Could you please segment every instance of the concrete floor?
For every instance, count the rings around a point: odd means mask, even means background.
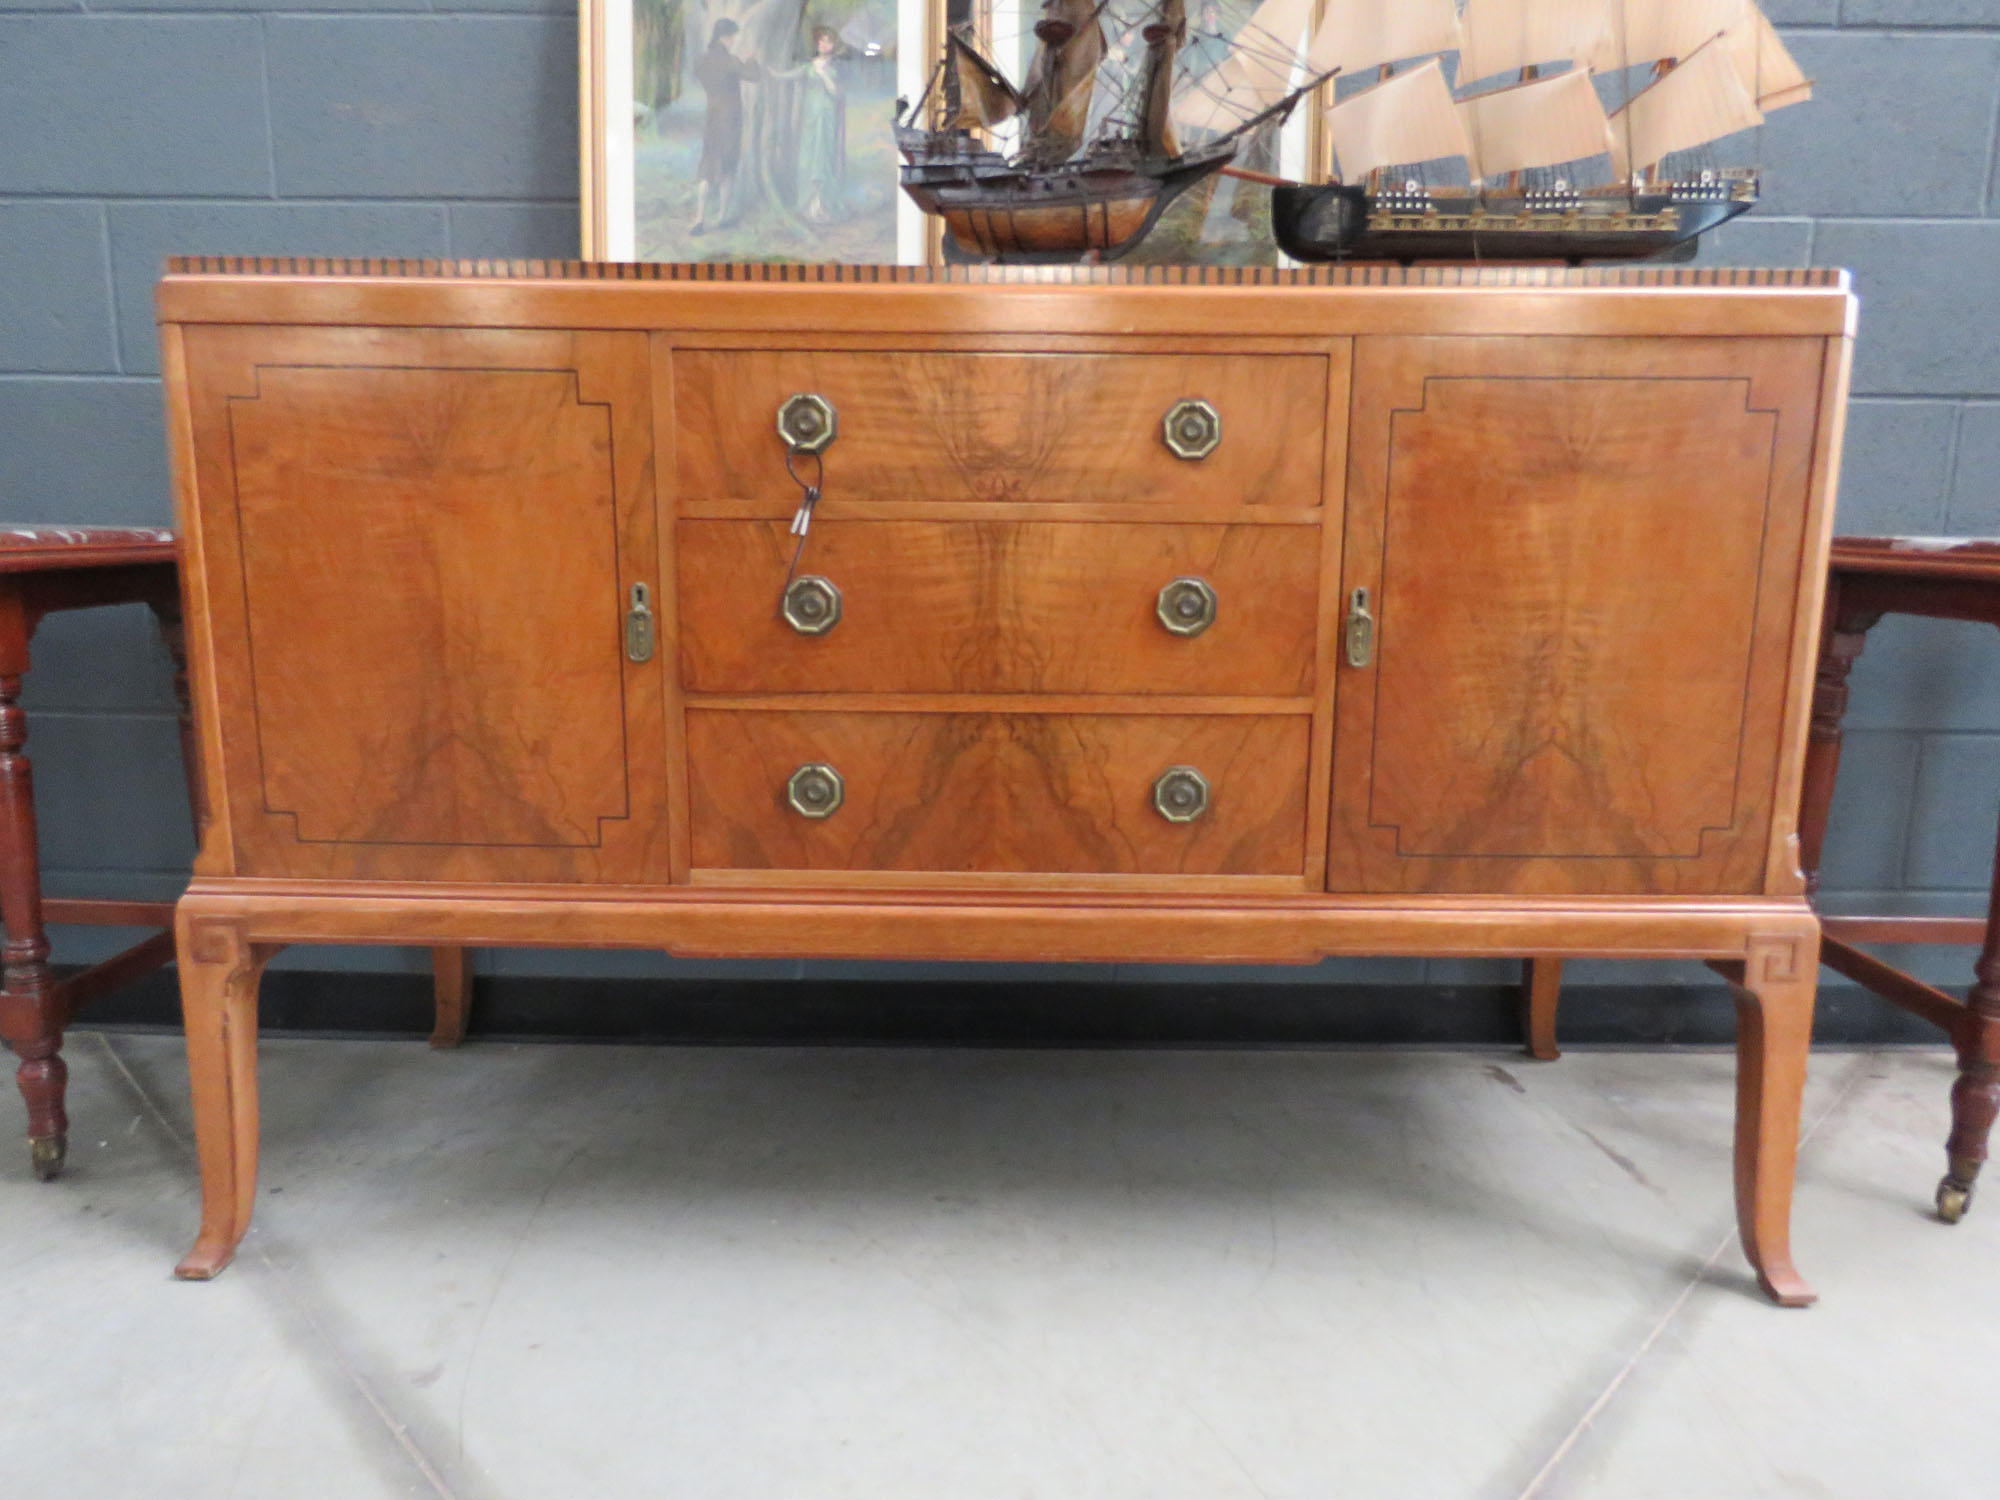
[[[1602,1497],[1628,1500],[2000,1495],[2000,1426],[1987,1406],[2000,1360],[2000,1186],[1954,1229],[1929,1218],[1951,1063],[1943,1052],[1827,1053],[1814,1059],[1794,1241],[1822,1304],[1788,1313],[1761,1301],[1735,1244],[1730,1208],[1731,1058],[1715,1054],[1578,1053],[1546,1066],[1495,1052],[696,1049],[478,1044],[436,1056],[417,1043],[267,1041],[263,1048],[265,1159],[256,1225],[236,1266],[211,1285],[169,1279],[197,1219],[182,1056],[176,1038],[73,1032],[71,1169],[55,1186],[30,1181],[24,1151],[0,1159],[0,1493],[49,1499],[253,1496],[867,1500]]]

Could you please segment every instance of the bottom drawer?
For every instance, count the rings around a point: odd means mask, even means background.
[[[1309,717],[797,712],[689,709],[686,716],[693,865],[698,868],[881,871],[1299,875],[1304,864]]]

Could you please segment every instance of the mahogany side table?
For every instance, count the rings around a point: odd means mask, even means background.
[[[43,1181],[59,1175],[66,1151],[67,1119],[63,1101],[68,1071],[59,1053],[68,1017],[91,998],[159,968],[174,957],[171,902],[42,899],[26,715],[18,702],[34,632],[43,616],[56,610],[141,602],[152,610],[175,664],[175,684],[189,792],[199,835],[203,792],[195,767],[173,533],[167,530],[99,527],[10,526],[0,529],[0,918],[5,919],[4,987],[0,987],[0,1033],[18,1057],[17,1083],[27,1104],[32,1167]],[[50,971],[46,923],[154,925],[164,929],[117,955],[59,982]]]
[[[1946,1144],[1948,1168],[1935,1193],[1939,1218],[1953,1224],[1967,1212],[2000,1107],[2000,851],[1985,918],[1842,916],[1823,918],[1822,962],[1891,1002],[1945,1029],[1955,1046],[1960,1070],[1951,1093],[1952,1125]],[[1898,613],[2000,625],[2000,542],[1983,540],[1849,537],[1836,539],[1832,552],[1800,818],[1801,857],[1811,895],[1817,892],[1818,868],[1840,755],[1848,673],[1865,646],[1866,633],[1886,614]],[[1975,943],[1974,983],[1963,1001],[1861,950],[1858,943]]]
[[[65,1064],[60,1054],[64,1027],[83,1004],[174,960],[173,901],[43,899],[25,713],[18,702],[36,626],[53,611],[138,602],[151,608],[172,658],[184,764],[197,838],[207,817],[189,701],[174,534],[168,529],[0,525],[0,919],[5,921],[4,980],[0,982],[0,1034],[18,1057],[17,1082],[27,1105],[32,1168],[43,1181],[59,1175],[66,1155]],[[156,926],[162,930],[110,958],[58,981],[49,967],[47,924]],[[448,1047],[463,1039],[471,975],[465,949],[432,950],[438,1012],[431,1044]]]
[[[1956,1223],[1968,1209],[2000,1105],[2000,851],[1996,851],[1995,874],[1986,918],[1854,915],[1822,917],[1821,962],[1896,1005],[1945,1029],[1959,1057],[1959,1074],[1951,1093],[1952,1125],[1946,1145],[1949,1167],[1936,1192],[1937,1213],[1944,1222]],[[1799,819],[1800,856],[1809,895],[1817,895],[1819,867],[1840,758],[1849,673],[1865,646],[1866,634],[1885,614],[1898,613],[2000,625],[2000,540],[1837,537],[1832,546]],[[1864,951],[1860,943],[1978,944],[1973,986],[1964,1001]],[[1559,958],[1529,959],[1522,988],[1522,1011],[1528,1051],[1537,1058],[1556,1058],[1555,1023],[1562,969]]]

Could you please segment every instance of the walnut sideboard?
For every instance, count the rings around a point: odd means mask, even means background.
[[[211,816],[176,928],[204,1192],[200,1234],[179,1274],[207,1278],[228,1263],[250,1219],[257,1151],[256,990],[266,958],[286,942],[648,947],[688,955],[1288,962],[1348,954],[1687,957],[1713,962],[1740,1003],[1736,1198],[1743,1245],[1771,1297],[1805,1303],[1787,1228],[1819,939],[1798,866],[1795,820],[1855,308],[1841,272],[1616,271],[1008,272],[211,260],[175,262],[158,292],[196,709]]]

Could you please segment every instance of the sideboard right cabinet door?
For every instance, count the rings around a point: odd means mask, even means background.
[[[1361,628],[1344,639],[1337,699],[1329,853],[1329,887],[1354,892],[1755,893],[1764,887],[1826,344],[1813,338],[1436,337],[1357,342],[1341,610]]]

